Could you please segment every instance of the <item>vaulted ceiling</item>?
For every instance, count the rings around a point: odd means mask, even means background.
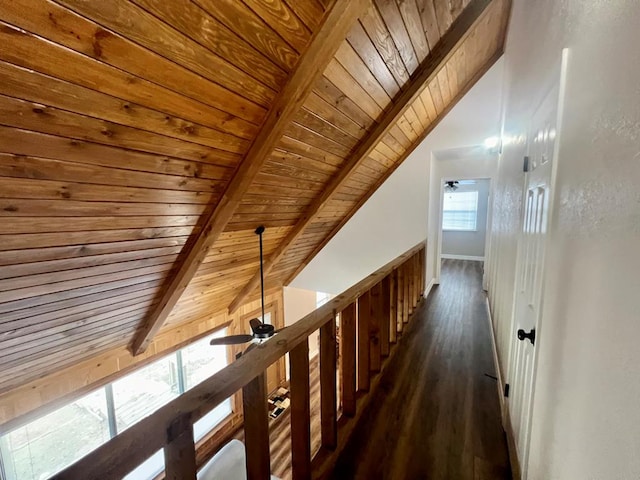
[[[509,11],[509,0],[67,0],[15,0],[0,3],[0,333],[0,391],[78,361],[106,349],[125,344],[140,353],[157,330],[237,307],[258,292],[257,226],[265,225],[265,253],[268,288],[289,283],[502,53]]]

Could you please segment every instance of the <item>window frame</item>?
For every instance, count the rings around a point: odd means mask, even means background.
[[[479,191],[476,187],[476,189],[448,192],[446,190],[443,194],[442,205],[442,211],[441,228],[443,232],[462,232],[471,233],[478,232],[478,221],[479,199]],[[445,210],[445,201],[446,195],[454,195],[457,194],[475,194],[475,210],[473,210],[474,214],[474,228],[452,228],[445,225],[445,212],[448,210]]]
[[[118,431],[113,389],[114,383],[156,363],[162,362],[173,357],[173,367],[176,371],[177,379],[178,396],[188,391],[184,378],[180,379],[184,373],[181,367],[182,351],[194,344],[229,328],[231,322],[227,322],[206,333],[199,335],[188,342],[180,343],[167,351],[143,361],[131,368],[124,369],[116,377],[100,383],[91,389],[79,390],[71,398],[66,398],[64,402],[53,402],[46,408],[39,409],[26,416],[23,421],[13,424],[5,431],[0,434],[0,444],[5,444],[8,436],[13,432],[38,421],[46,416],[58,411],[89,395],[99,392],[105,401],[106,407],[108,434],[109,438],[100,444],[96,448],[114,438],[125,430]],[[224,417],[212,428],[196,441],[196,448],[204,447],[217,433],[225,428],[234,415],[238,415],[238,403],[233,396],[228,399],[231,413]],[[13,454],[9,449],[0,449],[0,479],[9,479],[7,466],[9,459],[3,457]],[[231,363],[230,348],[227,346],[226,353],[226,367]],[[277,310],[274,306],[272,319],[276,319]],[[136,421],[127,428],[136,425]],[[164,469],[160,473],[151,478],[156,478]],[[77,459],[83,458],[86,454]]]

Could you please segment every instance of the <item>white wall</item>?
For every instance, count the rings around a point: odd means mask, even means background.
[[[316,309],[316,292],[314,291],[291,287],[284,287],[284,316],[285,326],[288,326],[296,322]],[[310,359],[319,352],[319,332],[314,332],[309,338],[309,343]],[[287,363],[287,379],[288,377],[288,361]]]
[[[416,149],[296,278],[290,286],[338,294],[427,237],[427,220],[429,209],[430,164],[433,151],[455,147],[480,144],[487,138],[499,134],[500,111],[503,65],[500,59]]]
[[[547,274],[542,318],[537,340],[538,358],[528,470],[530,480],[601,479],[640,479],[640,349],[637,344],[640,321],[640,187],[640,9],[637,0],[600,1],[515,0],[506,51],[505,136],[513,138],[526,133],[528,120],[565,46],[570,48],[564,118],[560,131],[556,194],[549,233],[551,241],[547,259]],[[523,143],[508,144],[499,163],[492,238],[491,279],[492,312],[498,337],[503,337],[511,322],[514,272],[523,179],[522,167]]]
[[[442,255],[447,255],[484,258],[485,254],[485,243],[487,232],[487,221],[490,179],[477,179],[475,185],[460,185],[455,192],[463,192],[478,191],[478,197],[476,227],[475,231],[442,230]]]

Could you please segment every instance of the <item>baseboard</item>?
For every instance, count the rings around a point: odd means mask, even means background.
[[[513,480],[521,480],[521,471],[518,457],[507,403],[503,392],[504,384],[497,352],[497,346],[494,333],[492,316],[488,298],[489,297],[485,297],[485,304],[489,326],[494,364],[497,380],[497,392],[499,400],[503,428],[506,436],[509,456]]]
[[[484,256],[473,256],[461,255],[445,254],[441,254],[441,258],[444,259],[468,260],[473,261],[484,261]]]
[[[433,277],[425,289],[424,293],[423,291],[423,296],[425,299],[428,298],[429,295],[433,287],[436,283],[435,279]]]

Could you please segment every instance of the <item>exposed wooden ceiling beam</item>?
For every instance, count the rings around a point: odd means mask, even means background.
[[[367,136],[323,191],[313,202],[293,229],[264,263],[264,275],[268,274],[290,247],[302,234],[308,225],[314,221],[318,214],[331,198],[335,192],[343,186],[351,174],[368,156],[404,113],[408,107],[453,55],[459,46],[464,42],[472,27],[479,19],[492,0],[472,0],[432,50],[393,101],[391,107],[383,116],[378,124]],[[234,313],[260,282],[260,272],[258,271],[238,294],[229,307],[229,313]]]
[[[331,232],[313,250],[296,269],[284,282],[284,285],[289,285],[295,278],[327,244],[365,203],[371,196],[390,176],[440,122],[459,101],[494,64],[503,54],[502,48],[491,57],[483,66],[467,83],[451,102],[406,151],[402,155],[396,164],[385,173],[374,185],[369,192],[360,199],[357,203]]]
[[[152,339],[161,327],[193,277],[213,244],[225,228],[246,192],[280,139],[284,130],[307,97],[316,81],[322,73],[344,39],[352,25],[363,12],[368,4],[368,0],[354,0],[344,3],[336,2],[325,16],[323,23],[312,39],[306,51],[302,56],[271,108],[255,140],[225,190],[221,198],[204,223],[200,233],[183,257],[184,258],[177,272],[172,278],[156,308],[150,313],[143,327],[135,336],[131,350],[134,356],[144,352]]]

